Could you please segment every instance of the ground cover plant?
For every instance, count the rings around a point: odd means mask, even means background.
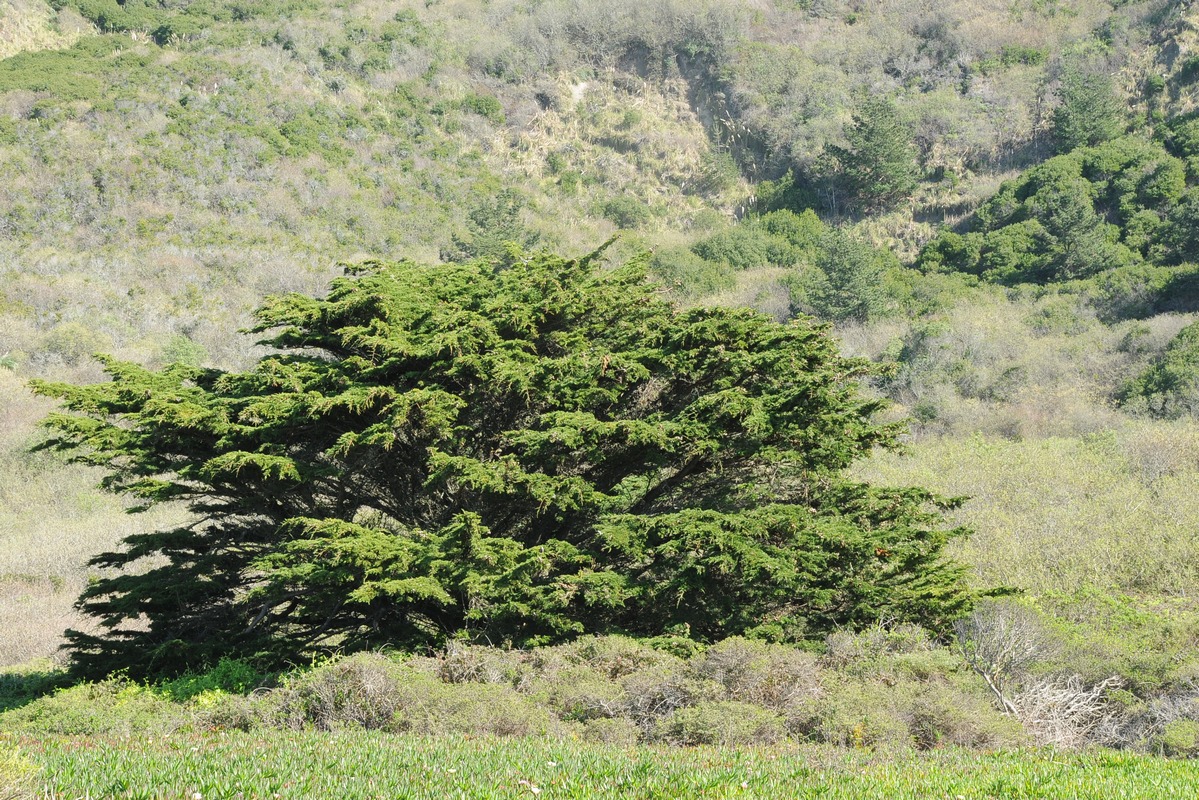
[[[1192,796],[1199,784],[1194,767],[1188,763],[1126,754],[1066,754],[1038,751],[992,754],[955,750],[903,757],[810,749],[704,748],[668,752],[554,741],[392,737],[364,732],[329,734],[295,732],[279,734],[176,736],[138,741],[99,739],[86,746],[58,738],[22,743],[27,759],[45,769],[44,790],[51,797],[82,797],[89,793],[118,798],[164,798],[200,794],[205,798],[248,796],[294,798],[457,797],[482,799],[529,797],[597,798],[766,797],[901,800],[963,796],[1019,797],[1034,800],[1068,800],[1079,797],[1117,797],[1139,800]]]

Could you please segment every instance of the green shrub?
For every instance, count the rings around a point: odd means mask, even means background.
[[[970,233],[941,232],[923,248],[915,264],[925,272],[953,270],[981,275],[988,280],[1008,284],[1076,279],[1131,265],[1142,258],[1155,258],[1167,251],[1177,260],[1188,257],[1190,221],[1184,200],[1186,172],[1182,161],[1166,152],[1159,144],[1137,136],[1127,136],[1049,159],[1001,186],[998,192],[977,209]]]
[[[1199,721],[1191,719],[1176,719],[1166,724],[1161,734],[1156,738],[1155,745],[1164,755],[1191,758],[1199,755]]]
[[[3,727],[13,731],[68,736],[131,735],[137,733],[168,732],[188,724],[186,712],[150,688],[117,678],[104,681],[81,684],[42,698],[4,714]]]
[[[248,693],[264,683],[268,676],[254,668],[248,661],[238,659],[222,658],[212,669],[198,673],[189,673],[162,684],[157,688],[176,701],[186,700],[205,692],[220,692],[240,694]]]
[[[891,300],[884,281],[884,272],[894,263],[894,256],[856,239],[842,230],[834,229],[823,235],[812,269],[801,271],[793,283],[792,313],[810,313],[822,319],[837,321],[866,321],[884,315]]]
[[[770,235],[784,239],[797,251],[796,256],[814,255],[819,249],[829,227],[810,209],[806,209],[799,214],[789,210],[780,210],[767,213],[755,220],[755,224]]]
[[[650,268],[653,273],[665,286],[669,287],[683,297],[696,298],[728,289],[735,285],[735,276],[731,268],[723,264],[708,261],[687,248],[678,247],[655,251],[650,262]]]
[[[459,102],[459,107],[464,110],[478,115],[497,125],[504,125],[505,117],[502,105],[496,97],[491,95],[469,94]]]
[[[98,333],[83,323],[72,321],[60,323],[49,330],[43,339],[42,347],[45,351],[59,358],[66,363],[73,364],[111,346],[110,340],[104,335]]]
[[[1124,128],[1123,105],[1117,97],[1110,78],[1104,69],[1086,72],[1075,69],[1067,69],[1058,92],[1060,103],[1053,114],[1053,135],[1059,152],[1067,152],[1080,146],[1094,145],[1118,137]]]
[[[603,216],[607,219],[623,229],[633,229],[641,227],[649,223],[653,218],[653,212],[644,202],[634,197],[626,196],[620,196],[608,200],[603,207]]]
[[[200,344],[185,335],[176,335],[168,338],[162,346],[162,353],[160,359],[164,364],[182,364],[190,366],[200,366],[207,360],[209,355],[206,349]]]
[[[780,256],[779,241],[765,230],[755,225],[739,224],[700,240],[692,246],[692,251],[707,262],[724,265],[732,270],[746,270],[764,267],[774,263],[786,264],[790,262],[773,260]]]
[[[1127,383],[1119,390],[1118,399],[1122,406],[1134,411],[1144,411],[1159,417],[1174,418],[1199,412],[1199,322],[1185,327],[1170,343],[1161,357],[1140,375]]]
[[[0,672],[0,713],[23,706],[64,686],[67,678],[64,671],[44,667],[41,663],[36,663],[23,667],[9,667]]]
[[[742,746],[774,743],[785,737],[784,719],[778,714],[751,704],[734,701],[700,703],[694,706],[678,709],[656,726],[654,733],[656,739],[682,745],[703,745]]]

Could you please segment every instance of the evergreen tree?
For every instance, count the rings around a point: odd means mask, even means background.
[[[911,194],[917,184],[918,168],[910,130],[901,120],[893,103],[881,97],[874,97],[867,100],[854,115],[852,124],[846,132],[847,147],[828,147],[828,152],[835,162],[833,180],[835,194],[839,190],[841,198],[833,197],[834,204],[871,212],[885,210]]]
[[[482,199],[468,214],[466,236],[452,235],[450,245],[439,254],[444,261],[462,261],[478,258],[501,261],[507,258],[510,248],[529,249],[536,245],[541,236],[528,228],[521,219],[521,214],[525,207],[525,201],[518,193],[510,189],[505,189],[491,197]]]
[[[650,636],[672,631],[707,641],[738,634],[791,642],[884,618],[941,628],[971,604],[959,568],[943,559],[942,547],[962,530],[943,528],[940,512],[948,503],[919,488],[877,488],[852,479],[845,469],[877,446],[895,446],[901,426],[872,421],[882,402],[859,396],[854,380],[875,370],[864,360],[842,358],[824,329],[803,321],[783,325],[746,309],[674,309],[646,279],[641,263],[597,271],[595,255],[572,261],[543,254],[460,264],[371,263],[351,270],[323,300],[294,294],[271,299],[258,311],[257,329],[277,351],[243,373],[176,365],[157,371],[106,359],[110,381],[86,386],[36,383],[37,392],[62,399],[67,409],[48,418],[52,445],[106,470],[105,486],[150,504],[184,500],[196,517],[186,526],[128,537],[120,550],[93,559],[106,572],[83,592],[79,608],[99,619],[101,633],[68,632],[74,663],[83,674],[168,675],[233,654],[279,665],[327,648],[426,647],[454,637],[524,646],[600,631]]]
[[[801,296],[798,311],[813,313],[820,318],[834,321],[851,320],[865,321],[881,313],[886,303],[886,289],[882,282],[885,269],[883,252],[853,238],[841,229],[832,229],[822,237],[820,250],[815,260],[815,269],[802,279],[798,288]]]
[[[1117,138],[1123,131],[1125,122],[1123,109],[1115,94],[1110,78],[1103,73],[1087,73],[1072,68],[1065,72],[1058,90],[1059,106],[1055,109],[1053,119],[1053,135],[1058,153],[1066,153],[1078,147],[1095,145]]]

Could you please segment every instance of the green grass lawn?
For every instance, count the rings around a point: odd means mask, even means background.
[[[49,738],[19,742],[24,756],[42,769],[43,797],[60,798],[217,798],[544,798],[744,798],[765,797],[845,799],[964,798],[1127,799],[1192,798],[1199,794],[1199,765],[1107,751],[1074,755],[1035,750],[986,754],[957,750],[887,754],[808,747],[745,749],[616,748],[569,741],[476,738],[429,738],[361,732],[286,732],[247,734],[231,732],[199,735],[179,734],[153,739]]]

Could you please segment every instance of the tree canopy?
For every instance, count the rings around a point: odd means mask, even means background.
[[[797,642],[885,618],[942,628],[971,604],[960,567],[943,558],[943,545],[964,531],[943,526],[944,500],[922,489],[873,487],[846,475],[846,468],[876,447],[895,447],[903,426],[874,420],[883,402],[862,396],[856,382],[875,370],[866,360],[841,358],[823,326],[802,319],[784,325],[749,310],[672,307],[646,278],[641,261],[601,270],[595,254],[575,260],[515,253],[504,263],[369,263],[349,268],[323,299],[295,294],[271,298],[258,310],[256,329],[276,351],[242,373],[178,364],[156,371],[106,358],[110,381],[84,386],[36,383],[37,392],[61,399],[66,409],[49,417],[50,445],[105,469],[104,485],[142,503],[185,502],[195,517],[185,526],[131,536],[92,563],[106,569],[78,601],[100,624],[100,633],[68,632],[74,663],[86,675],[125,669],[136,675],[170,674],[232,655],[278,664],[327,649],[430,646],[454,636],[521,646],[561,640],[589,631],[711,640],[737,634]]]

